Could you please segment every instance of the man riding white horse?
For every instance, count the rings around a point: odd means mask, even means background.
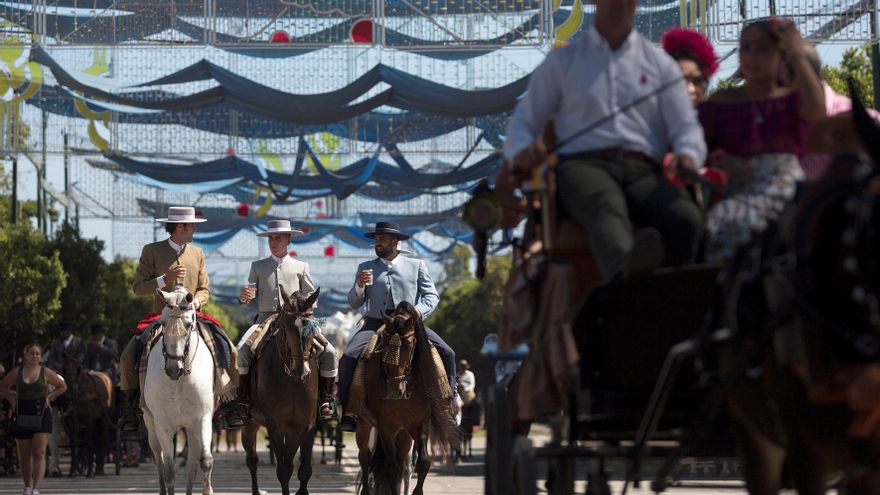
[[[375,332],[384,325],[383,316],[393,313],[398,303],[405,301],[412,304],[422,319],[427,318],[439,303],[439,296],[424,261],[411,258],[399,254],[398,243],[410,237],[400,231],[398,224],[391,222],[378,222],[373,232],[366,233],[365,237],[374,240],[377,258],[360,264],[354,284],[348,294],[349,305],[356,310],[366,304],[363,327],[352,336],[340,362],[340,401],[344,412],[351,394],[350,389],[359,357]],[[449,383],[454,391],[456,382],[455,353],[434,331],[425,327],[428,338],[435,346],[442,360]],[[354,417],[347,415],[342,419],[342,428],[347,431],[354,431],[356,427]],[[457,408],[457,396],[452,401],[453,409]]]
[[[268,258],[252,262],[248,280],[251,285],[241,289],[240,298],[241,304],[250,305],[257,303],[258,311],[255,324],[248,329],[238,343],[239,359],[238,363],[239,379],[239,404],[246,407],[249,401],[247,394],[247,379],[253,355],[253,348],[259,341],[266,329],[264,323],[269,317],[273,316],[284,303],[283,297],[280,292],[283,288],[287,296],[299,291],[305,298],[315,293],[315,286],[311,278],[308,264],[290,256],[288,250],[291,238],[300,235],[304,232],[292,228],[289,220],[271,220],[265,232],[259,232],[257,237],[267,237],[271,254]],[[320,415],[322,419],[329,419],[335,412],[335,381],[337,372],[335,347],[322,337],[318,337],[322,340],[323,351],[318,355],[322,400],[320,407]]]
[[[605,283],[662,264],[678,265],[693,262],[702,234],[702,214],[690,198],[663,176],[662,160],[669,151],[674,155],[669,167],[694,169],[705,163],[706,143],[679,66],[672,58],[632,28],[638,0],[596,0],[595,20],[580,40],[550,53],[530,78],[528,90],[516,109],[508,127],[504,153],[515,175],[526,177],[547,158],[549,145],[540,140],[545,127],[552,119],[559,142],[557,173],[558,196],[562,213],[587,229],[592,252]],[[631,218],[646,227],[634,235]],[[641,103],[626,107],[638,99]]]
[[[196,225],[207,220],[196,217],[194,207],[169,207],[167,218],[156,219],[164,223],[170,238],[144,246],[137,268],[133,285],[134,293],[141,296],[153,295],[153,311],[159,313],[165,305],[164,299],[157,292],[157,288],[171,292],[178,283],[193,295],[196,310],[202,307],[210,297],[204,251],[191,244]],[[122,427],[124,431],[138,431],[142,414],[140,409],[138,368],[145,338],[149,338],[149,332],[140,333],[145,326],[141,324],[120,357],[120,383],[125,405]],[[215,323],[209,321],[209,326],[215,333],[214,338],[222,349],[228,349],[230,354],[226,361],[228,367],[236,360],[236,349]],[[223,403],[223,411],[230,426],[235,427],[243,425],[243,420],[237,413],[234,401]],[[150,318],[155,319],[159,315],[154,315]]]

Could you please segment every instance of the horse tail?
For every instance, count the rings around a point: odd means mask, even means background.
[[[436,380],[437,371],[434,364],[430,343],[421,318],[416,317],[414,327],[416,342],[416,351],[413,358],[413,367],[420,388],[423,392],[428,403],[428,416],[425,427],[425,436],[443,457],[447,456],[460,445],[460,432],[450,411],[447,398],[440,396]]]

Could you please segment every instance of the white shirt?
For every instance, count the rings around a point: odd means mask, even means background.
[[[276,255],[271,255],[272,259],[276,262],[278,266],[282,265],[285,261],[289,260],[290,258],[289,254],[285,254],[284,256],[280,258],[275,256]]]
[[[69,346],[72,341],[73,337],[73,334],[70,334],[63,342],[63,346],[65,349]]]
[[[469,370],[463,370],[465,371],[457,375],[458,382],[462,387],[462,391],[464,392],[475,391],[475,377],[473,373]]]
[[[504,157],[509,160],[541,135],[545,124],[551,118],[555,118],[555,128],[559,141],[564,140],[600,120],[618,112],[620,108],[676,79],[681,81],[635,107],[622,112],[557,150],[561,155],[614,148],[642,152],[661,164],[667,151],[689,155],[697,165],[704,164],[706,153],[704,136],[678,64],[668,55],[633,29],[620,48],[615,51],[592,25],[582,38],[569,46],[550,52],[543,63],[532,74],[526,94],[519,103],[509,124],[504,145]]]
[[[381,262],[385,264],[386,266],[393,267],[401,256],[399,252],[396,257],[389,261],[383,258],[379,258]],[[365,287],[361,287],[357,284],[355,287],[355,292],[359,298],[360,297],[363,296],[365,291]]]
[[[176,243],[169,237],[168,242],[170,246],[174,249],[178,256],[180,255],[185,246],[186,245],[179,245]],[[158,288],[160,289],[164,288],[166,284],[164,274],[156,279]]]

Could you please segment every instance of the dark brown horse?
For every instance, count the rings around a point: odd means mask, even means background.
[[[828,483],[841,472],[848,493],[880,493],[880,427],[861,421],[880,412],[880,400],[871,411],[855,411],[849,398],[851,384],[880,361],[880,190],[877,166],[858,156],[839,157],[822,180],[802,198],[778,228],[769,232],[737,260],[730,277],[727,318],[737,337],[722,366],[739,377],[728,398],[736,426],[748,490],[753,494],[774,494],[783,486],[786,472],[800,494],[824,494]]]
[[[261,424],[267,428],[271,445],[277,460],[276,473],[284,495],[289,495],[289,481],[292,475],[294,455],[300,450],[300,463],[298,474],[300,485],[296,495],[308,495],[307,485],[312,473],[311,461],[317,413],[318,389],[318,370],[317,359],[311,348],[312,338],[303,340],[303,329],[308,323],[312,307],[320,294],[320,288],[307,298],[296,291],[289,298],[281,286],[284,302],[269,330],[273,334],[253,366],[248,386],[252,404],[251,417],[242,428],[242,441],[246,454],[246,462],[251,474],[253,495],[258,495],[256,440],[258,430]]]
[[[428,452],[428,441],[445,456],[458,442],[458,432],[447,401],[437,391],[437,373],[425,329],[414,307],[406,302],[401,302],[392,316],[385,316],[385,327],[374,354],[368,363],[365,375],[366,399],[357,434],[362,478],[361,495],[398,495],[404,482],[403,478],[409,464],[408,457],[414,446],[417,457],[415,467],[419,478],[412,494],[420,495],[431,463]]]
[[[68,358],[64,364],[64,376],[69,385],[68,392],[69,404],[63,420],[68,434],[71,454],[70,477],[75,477],[78,471],[90,477],[104,474],[104,465],[109,445],[109,433],[111,424],[110,413],[112,409],[112,382],[106,373],[82,369],[82,361]]]

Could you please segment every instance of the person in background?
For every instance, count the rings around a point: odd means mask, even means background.
[[[42,348],[37,344],[29,344],[24,349],[24,363],[11,371],[0,381],[0,396],[9,401],[15,409],[17,415],[34,415],[42,418],[41,424],[34,429],[24,429],[13,418],[10,434],[16,441],[19,463],[19,467],[24,484],[23,495],[39,495],[45,472],[45,456],[47,445],[52,429],[52,402],[67,390],[67,385],[61,376],[47,367],[41,365]],[[49,385],[55,388],[50,392]]]
[[[689,96],[695,106],[704,100],[706,96],[706,92],[712,77],[718,71],[719,65],[717,56],[710,42],[703,34],[696,30],[680,28],[672,28],[665,32],[661,39],[661,44],[664,50],[678,63],[686,82]]]
[[[46,355],[46,364],[54,371],[63,375],[67,366],[80,366],[85,356],[85,348],[83,339],[75,332],[79,329],[75,323],[67,321],[60,324],[60,335],[52,343],[49,351]],[[60,467],[59,439],[63,426],[62,421],[63,416],[62,411],[69,396],[65,394],[56,399],[56,406],[52,410],[53,424],[52,433],[49,440],[50,461],[49,474],[53,477],[60,477],[62,473]]]
[[[743,86],[719,90],[699,106],[699,116],[712,157],[708,165],[724,170],[730,178],[726,198],[715,204],[708,212],[706,226],[708,237],[705,256],[710,262],[731,259],[738,250],[775,220],[794,197],[797,183],[805,178],[798,159],[805,153],[807,134],[812,123],[824,117],[826,110],[822,85],[808,58],[810,47],[790,20],[773,18],[751,22],[742,30],[740,41],[740,69],[744,82]],[[718,158],[732,155],[733,160]],[[733,165],[735,169],[725,170],[727,165]]]
[[[118,343],[113,339],[107,337],[105,329],[99,323],[91,326],[91,338],[87,344],[85,356],[83,363],[84,369],[98,371],[102,371],[108,374],[115,383],[118,366]]]

